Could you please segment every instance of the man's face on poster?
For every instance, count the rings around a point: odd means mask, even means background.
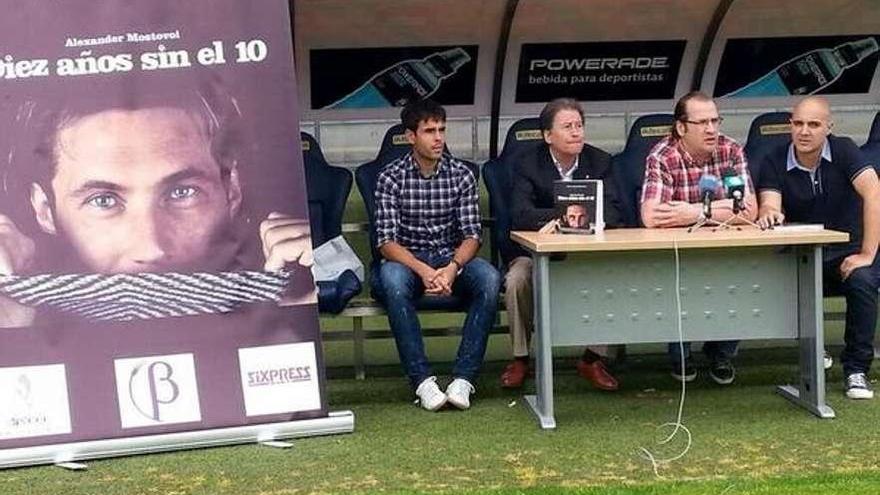
[[[36,184],[32,186],[31,201],[39,224],[45,232],[60,236],[73,248],[80,259],[90,270],[100,273],[127,273],[173,271],[210,263],[212,244],[227,228],[240,207],[241,191],[235,170],[224,174],[211,152],[210,139],[200,119],[191,113],[175,108],[151,108],[136,110],[109,110],[74,119],[60,127],[54,143],[55,172],[50,182],[51,192]]]
[[[565,216],[566,221],[569,227],[580,228],[586,227],[587,223],[587,215],[586,208],[580,204],[572,204],[567,206]]]

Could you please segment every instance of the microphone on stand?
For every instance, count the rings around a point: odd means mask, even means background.
[[[733,200],[733,212],[735,215],[745,210],[744,200],[745,198],[745,181],[731,168],[726,168],[722,174],[724,187],[727,193],[727,197]]]
[[[715,197],[715,192],[718,188],[719,182],[716,176],[707,173],[702,175],[698,183],[703,209],[703,216],[708,219],[712,217],[711,208],[711,204]]]
[[[712,202],[715,198],[715,193],[719,186],[719,182],[716,176],[706,173],[701,176],[698,183],[699,191],[702,203],[702,211],[700,216],[695,223],[688,228],[688,232],[692,232],[706,225],[719,225],[719,223],[711,218],[712,214],[711,206]]]

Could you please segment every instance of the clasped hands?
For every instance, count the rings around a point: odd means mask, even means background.
[[[450,263],[440,268],[432,268],[427,265],[419,274],[425,287],[425,294],[434,295],[443,295],[447,296],[452,294],[452,288],[458,273],[458,268],[454,263]]]

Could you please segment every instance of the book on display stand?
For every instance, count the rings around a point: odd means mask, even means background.
[[[554,201],[559,221],[559,232],[566,234],[590,234],[599,233],[604,230],[603,206],[603,184],[602,180],[586,179],[565,181],[559,180],[554,182]]]

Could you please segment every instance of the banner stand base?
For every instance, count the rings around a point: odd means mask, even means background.
[[[259,441],[259,445],[268,447],[281,449],[292,448],[293,444],[289,442],[285,441],[273,440],[267,441]]]
[[[350,433],[354,431],[354,415],[352,411],[329,412],[328,417],[295,421],[173,433],[38,446],[0,450],[0,469],[50,464],[63,465],[85,460],[229,445],[266,442],[284,439]]]
[[[83,463],[69,462],[63,462],[54,465],[67,470],[74,471],[83,471],[88,469],[87,465]]]

